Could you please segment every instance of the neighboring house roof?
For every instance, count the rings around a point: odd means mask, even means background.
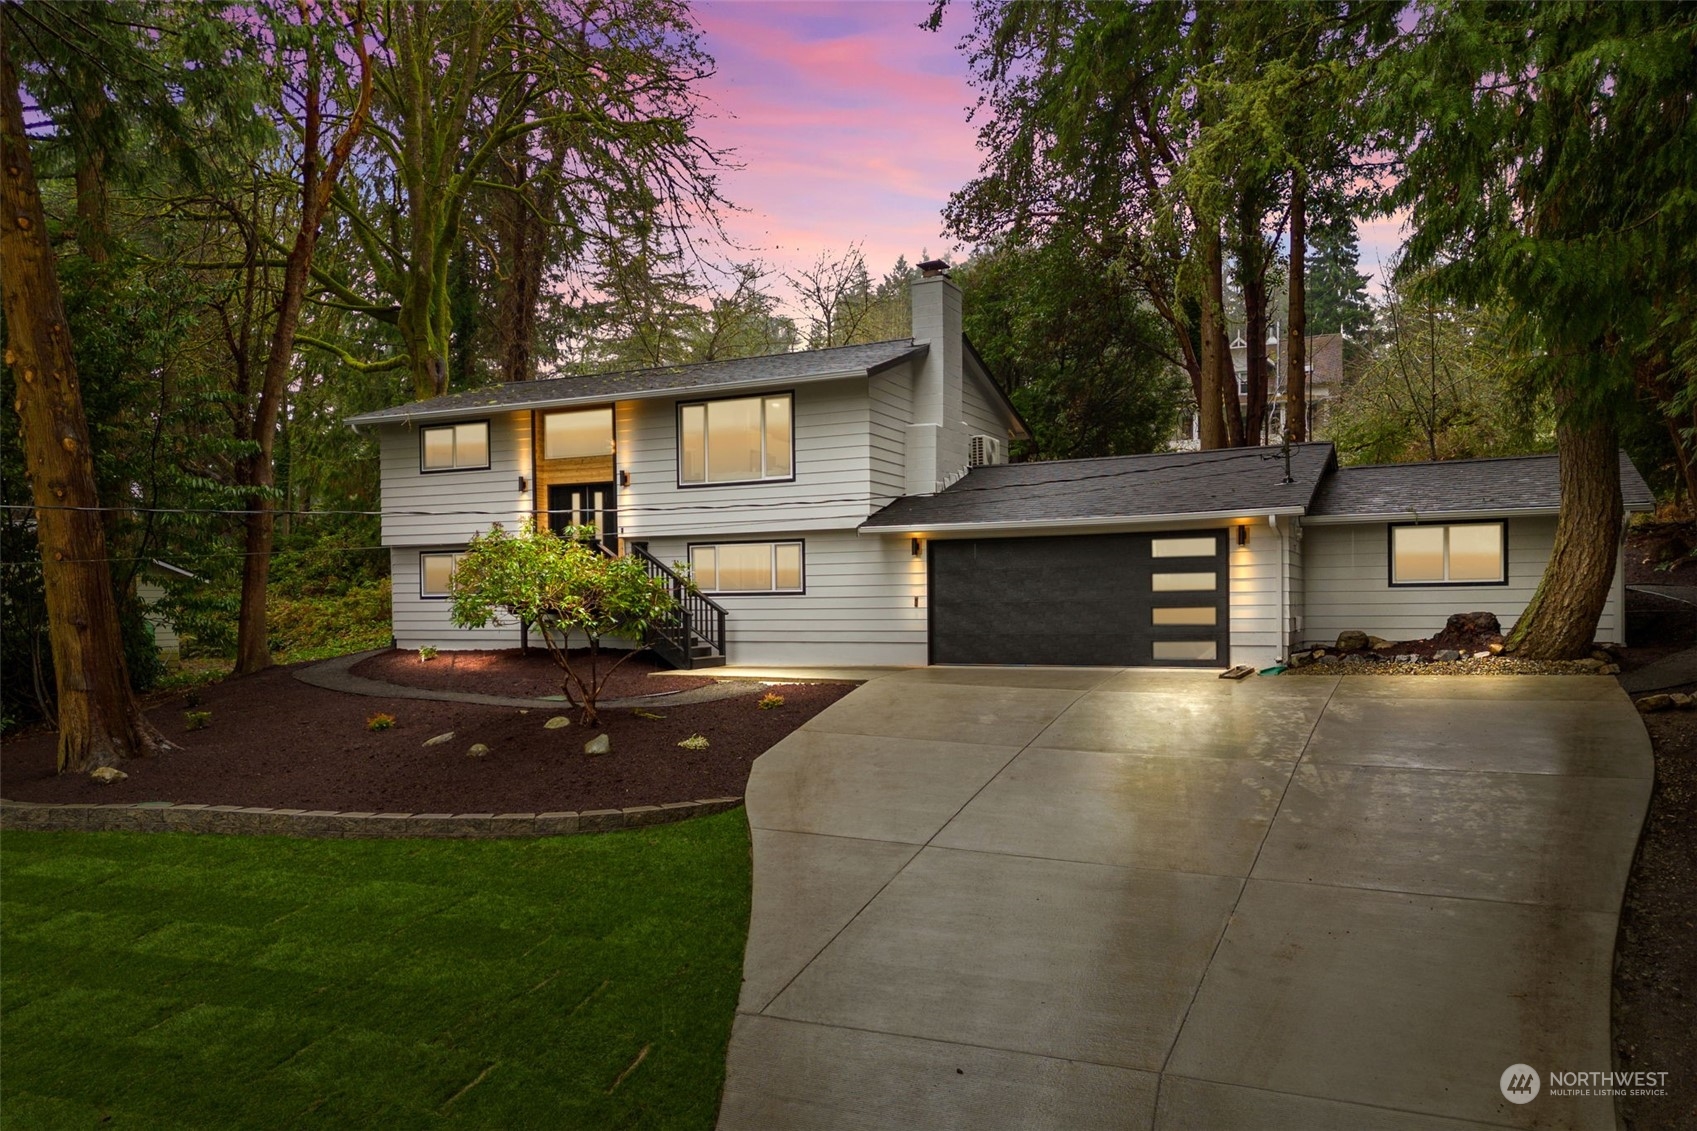
[[[1062,527],[1178,519],[1304,513],[1328,467],[1336,466],[1333,448],[1326,442],[1291,446],[1292,483],[1284,483],[1284,464],[1279,447],[1262,447],[998,465],[976,468],[945,490],[929,496],[908,496],[894,501],[867,520],[861,530],[925,532],[955,528]]]
[[[169,573],[188,580],[201,581],[201,578],[189,571],[181,568],[161,559],[149,559],[146,565]]]
[[[1494,515],[1524,513],[1558,513],[1560,501],[1559,463],[1556,454],[1517,457],[1342,467],[1321,485],[1308,522],[1339,522],[1433,517],[1451,515]],[[1652,510],[1654,496],[1624,451],[1619,455],[1623,501],[1628,510]]]
[[[907,338],[890,341],[620,372],[505,383],[364,413],[347,419],[352,426],[472,417],[493,410],[537,409],[585,403],[652,398],[697,391],[716,392],[783,382],[802,382],[871,375],[903,362],[924,356],[928,347]]]

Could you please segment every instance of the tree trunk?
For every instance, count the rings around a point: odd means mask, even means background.
[[[24,126],[18,80],[9,57],[9,18],[0,19],[0,203],[0,260],[4,263],[3,306],[7,330],[5,362],[16,374],[16,408],[35,510],[57,688],[58,764],[59,772],[79,772],[152,752],[163,744],[147,725],[133,697],[125,667],[85,417],[63,305]]]
[[[109,262],[111,238],[106,171],[108,160],[105,150],[93,140],[100,120],[108,110],[104,94],[95,92],[78,103],[75,114],[78,129],[82,136],[77,139],[78,154],[74,174],[78,241],[85,255],[95,263]]]
[[[1602,610],[1608,599],[1616,566],[1623,511],[1616,432],[1612,421],[1573,422],[1565,415],[1558,427],[1561,503],[1552,555],[1535,593],[1513,629],[1508,642],[1519,656],[1531,659],[1573,659],[1588,654]]]
[[[1230,373],[1229,348],[1222,360],[1221,349],[1225,342],[1223,331],[1223,304],[1220,300],[1222,288],[1220,284],[1221,258],[1220,242],[1217,230],[1210,236],[1204,225],[1198,223],[1198,238],[1201,242],[1205,284],[1201,298],[1201,324],[1199,328],[1201,354],[1200,393],[1198,402],[1200,447],[1206,451],[1227,447],[1227,435],[1222,411],[1223,395],[1221,372]]]
[[[1293,176],[1290,221],[1289,315],[1285,338],[1287,434],[1292,442],[1304,442],[1308,439],[1307,418],[1308,411],[1306,351],[1306,181],[1302,171],[1297,171]]]
[[[242,484],[255,489],[248,497],[244,531],[243,581],[238,622],[236,674],[249,674],[270,666],[266,605],[274,523],[271,489],[275,480],[272,452],[295,349],[295,341],[322,221],[330,202],[334,184],[364,123],[370,97],[371,77],[362,19],[354,17],[351,38],[361,65],[361,89],[345,130],[327,156],[320,152],[322,121],[322,74],[316,59],[309,65],[302,123],[301,210],[295,241],[285,262],[282,289],[250,435],[258,450],[244,462]]]
[[[1267,343],[1269,324],[1268,305],[1263,264],[1247,264],[1242,281],[1246,316],[1246,401],[1244,407],[1245,446],[1254,446],[1264,443],[1269,371]],[[1245,245],[1251,239],[1259,239],[1258,232],[1245,232]]]

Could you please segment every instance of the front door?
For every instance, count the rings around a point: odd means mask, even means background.
[[[548,525],[550,530],[561,531],[568,526],[592,526],[595,531],[594,541],[608,551],[618,552],[617,498],[615,485],[611,482],[580,484],[553,484],[548,487]]]

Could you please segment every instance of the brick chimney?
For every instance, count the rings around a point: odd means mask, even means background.
[[[919,264],[923,277],[911,284],[912,338],[930,347],[914,378],[912,421],[906,432],[906,493],[916,495],[933,494],[957,476],[967,465],[968,438],[962,420],[963,351],[962,294],[948,276],[945,262],[933,260]]]

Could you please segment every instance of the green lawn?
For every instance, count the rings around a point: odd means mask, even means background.
[[[168,834],[7,832],[0,840],[0,1090],[0,1125],[21,1129],[111,1127],[326,1128],[709,1128],[716,1112],[749,912],[749,856],[741,810],[676,825],[596,836],[510,841],[323,841]]]

